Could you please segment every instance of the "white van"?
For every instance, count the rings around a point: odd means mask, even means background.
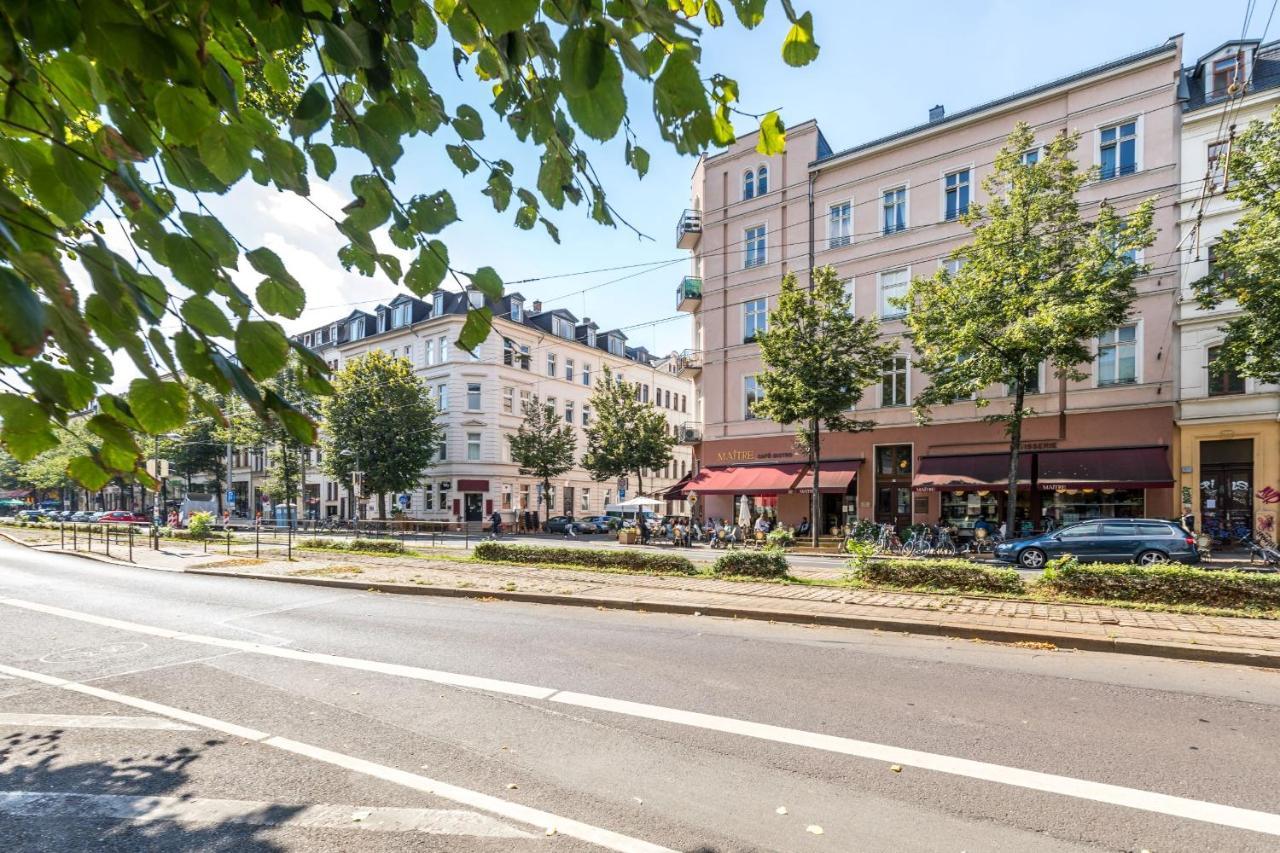
[[[637,514],[640,511],[647,522],[661,521],[662,517],[649,510],[639,510],[633,506],[625,506],[613,504],[605,506],[604,511],[606,515],[621,519],[624,527],[631,527],[635,525]]]

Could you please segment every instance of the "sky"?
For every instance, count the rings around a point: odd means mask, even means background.
[[[724,28],[703,33],[704,77],[716,71],[738,79],[743,109],[757,113],[777,108],[789,126],[815,117],[827,140],[837,150],[926,120],[929,107],[943,103],[949,113],[1152,46],[1183,32],[1185,63],[1240,33],[1247,0],[1206,3],[1201,0],[1073,0],[1055,4],[905,0],[889,4],[830,0],[794,0],[798,11],[812,10],[820,57],[808,67],[793,70],[782,63],[780,48],[787,25],[779,3],[771,3],[765,25],[745,31],[731,15]],[[651,158],[650,173],[641,181],[623,162],[623,142],[586,146],[614,207],[642,233],[593,223],[585,207],[547,213],[562,234],[559,246],[540,228],[523,232],[511,225],[516,205],[499,215],[481,192],[487,172],[482,169],[463,179],[442,152],[452,133],[406,141],[406,155],[396,169],[399,197],[450,189],[462,219],[442,232],[456,268],[494,267],[514,291],[596,321],[602,329],[624,327],[631,343],[660,353],[690,347],[691,320],[675,311],[674,288],[688,268],[688,253],[675,249],[674,226],[690,195],[689,180],[696,158],[676,154],[655,132],[648,89],[634,81],[628,85],[628,118]],[[275,249],[308,292],[308,309],[301,319],[285,324],[290,333],[322,325],[359,307],[368,309],[398,292],[386,278],[369,279],[345,271],[335,257],[344,240],[306,200],[244,181],[225,196],[207,201],[244,243]],[[491,159],[506,158],[516,165],[516,183],[532,187],[536,177],[535,151],[504,130],[488,107],[489,91],[464,68],[461,82],[455,75],[443,40],[424,57],[428,75],[451,109],[466,101],[480,109],[488,135],[478,146]],[[360,155],[340,150],[339,171],[326,183],[312,177],[312,201],[335,216],[350,199],[349,178],[361,168]],[[1260,37],[1271,4],[1260,0],[1248,36]],[[1280,37],[1279,20],[1273,21],[1268,39]],[[743,118],[738,131],[751,131],[751,121]]]

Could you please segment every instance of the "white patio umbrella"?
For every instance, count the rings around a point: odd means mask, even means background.
[[[657,500],[647,497],[639,496],[615,505],[621,507],[630,508],[649,507],[662,505],[662,501]]]
[[[748,497],[744,495],[740,500],[738,518],[738,525],[745,529],[751,527],[751,514],[750,505]]]

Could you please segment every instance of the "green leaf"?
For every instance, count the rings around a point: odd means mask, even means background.
[[[424,297],[437,289],[445,277],[448,267],[448,253],[445,244],[437,240],[432,240],[428,245],[421,248],[418,255],[412,263],[404,278],[404,283],[416,296]]]
[[[567,92],[565,96],[570,114],[588,136],[601,141],[607,141],[615,136],[626,113],[626,100],[622,85],[623,79],[621,64],[614,53],[606,49],[601,56],[599,72],[594,87],[584,94],[578,95]]]
[[[724,17],[723,12],[717,0],[706,0],[705,7],[705,15],[708,25],[718,28],[724,25]]]
[[[247,370],[256,378],[260,380],[266,379],[278,373],[287,361],[289,346],[288,340],[280,326],[274,322],[243,320],[238,326],[235,336],[236,355]]]
[[[211,216],[199,215],[188,212],[181,212],[180,219],[194,240],[221,264],[227,267],[234,267],[237,262],[239,251],[234,239],[218,219]]]
[[[106,470],[91,456],[76,456],[69,461],[66,474],[89,491],[97,491],[103,488],[112,479],[112,475]]]
[[[553,223],[544,217],[539,217],[539,220],[543,225],[548,234],[556,244],[560,244],[560,237],[558,229]]]
[[[495,211],[503,212],[509,205],[513,187],[509,175],[498,169],[493,169],[490,174],[486,188],[481,192],[491,198]]]
[[[487,338],[492,328],[493,317],[492,312],[487,306],[482,308],[469,310],[466,319],[457,339],[458,346],[470,353]]]
[[[300,288],[297,282],[284,266],[283,262],[276,253],[264,246],[247,252],[246,257],[255,270],[265,276],[288,282]]]
[[[501,279],[493,268],[486,266],[480,268],[474,273],[469,276],[473,285],[491,300],[496,301],[502,298],[503,292],[503,283]]]
[[[180,234],[170,233],[164,237],[164,249],[170,271],[179,282],[199,294],[207,293],[215,287],[218,279],[218,270],[210,255],[193,239]]]
[[[316,82],[308,87],[299,101],[290,119],[290,134],[295,137],[309,137],[322,128],[330,119],[332,112],[331,104],[323,84]]]
[[[322,179],[326,180],[336,171],[336,157],[333,150],[330,146],[320,143],[311,143],[306,146],[306,151],[311,157],[317,175]]]
[[[46,331],[44,308],[36,294],[28,284],[8,269],[0,268],[0,314],[0,334],[15,355],[24,359],[35,357],[43,348]]]
[[[446,146],[446,150],[451,160],[458,169],[465,175],[476,170],[479,166],[479,161],[468,147],[461,145],[455,145],[451,144]]]
[[[424,232],[432,234],[438,233],[450,224],[458,220],[455,204],[448,190],[441,190],[429,196],[415,196],[408,205],[409,216],[414,226]]]
[[[204,335],[231,339],[234,333],[230,322],[224,313],[213,301],[202,295],[197,294],[187,299],[181,307],[181,315],[186,322]]]
[[[26,461],[57,445],[58,441],[51,429],[48,414],[33,401],[25,397],[10,393],[0,394],[0,441],[18,461]]]
[[[133,416],[145,432],[153,435],[177,428],[186,422],[188,411],[188,402],[186,388],[179,382],[138,378],[131,383],[128,394],[128,403]]]
[[[481,140],[484,136],[482,119],[477,111],[469,105],[464,104],[458,107],[456,117],[452,119],[452,125],[454,129],[462,139],[470,141]]]
[[[596,87],[605,70],[606,55],[611,55],[606,34],[602,27],[596,26],[591,28],[570,27],[560,41],[560,73],[561,85],[566,97],[585,97]]]
[[[283,280],[275,278],[265,278],[259,284],[256,291],[257,301],[264,311],[270,314],[283,316],[292,319],[299,318],[305,306],[305,294],[300,285],[294,280]]]
[[[249,169],[252,161],[253,140],[248,132],[241,126],[215,124],[206,129],[197,142],[197,150],[204,165],[216,179],[227,185],[233,184],[240,180]]]
[[[156,113],[170,140],[187,145],[197,144],[202,133],[216,121],[217,112],[202,91],[183,86],[170,85],[161,88],[155,99]]]
[[[797,19],[790,29],[784,41],[782,49],[782,55],[785,62],[794,67],[804,66],[815,60],[819,53],[819,47],[813,38],[812,23],[812,12],[806,12]]]
[[[648,172],[650,161],[650,156],[647,150],[639,146],[632,147],[628,145],[627,152],[628,154],[626,162],[631,165],[636,172],[638,177],[642,179]]]
[[[522,28],[532,20],[538,8],[538,0],[468,0],[468,6],[478,19],[492,34],[499,35]]]
[[[770,112],[761,118],[759,137],[756,148],[757,152],[766,155],[773,155],[781,153],[785,150],[785,127],[777,112]]]
[[[739,21],[748,29],[752,29],[763,21],[765,8],[768,0],[731,0]]]

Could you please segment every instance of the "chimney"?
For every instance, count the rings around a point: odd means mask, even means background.
[[[536,300],[532,302],[532,312],[536,314],[541,313],[542,309],[542,304],[540,300]]]
[[[943,105],[936,105],[929,110],[929,122],[935,122],[941,120],[945,115],[945,109]]]
[[[583,317],[585,318],[582,318],[581,324],[585,326],[590,324],[592,320],[588,317]]]

